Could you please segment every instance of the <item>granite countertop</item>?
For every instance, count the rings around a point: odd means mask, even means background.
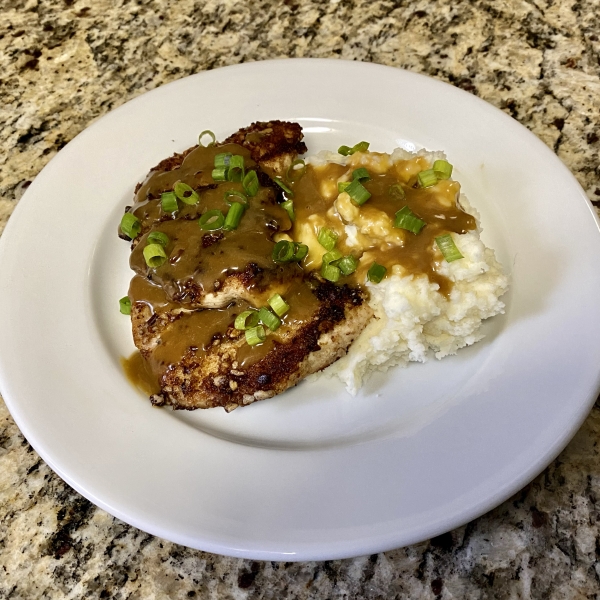
[[[377,62],[427,74],[466,90],[501,108],[541,138],[573,172],[593,202],[600,203],[599,135],[600,109],[600,3],[596,0],[424,0],[415,2],[352,0],[217,1],[131,0],[3,0],[0,5],[0,229],[5,223],[26,188],[56,152],[98,117],[141,93],[185,75],[230,64],[279,57],[332,57]],[[267,563],[222,557],[182,547],[148,535],[110,516],[73,491],[31,449],[0,400],[0,599],[63,598],[379,598],[474,599],[497,598],[600,598],[600,453],[597,446],[600,432],[600,404],[596,406],[569,446],[539,477],[500,507],[459,529],[414,546],[367,557],[318,563]]]

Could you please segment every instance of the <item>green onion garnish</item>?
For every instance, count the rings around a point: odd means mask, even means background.
[[[236,182],[240,182],[244,177],[244,157],[240,155],[232,155],[230,159],[229,165],[229,169],[227,175],[228,181]]]
[[[394,199],[403,200],[405,199],[406,195],[404,190],[400,184],[395,184],[391,186],[390,187],[388,191],[389,195],[393,197]]]
[[[272,297],[268,299],[268,303],[276,314],[280,317],[287,313],[290,308],[289,306],[277,292]]]
[[[293,243],[289,241],[285,240],[281,240],[275,244],[272,253],[272,259],[276,262],[281,263],[285,263],[294,260],[295,248]]]
[[[245,210],[245,208],[243,204],[237,202],[233,202],[228,212],[227,213],[223,227],[223,229],[228,230],[233,230],[237,228],[240,222]]]
[[[347,255],[340,260],[337,264],[338,269],[339,268],[343,275],[347,276],[355,272],[358,266],[358,261],[355,257],[351,255]]]
[[[214,160],[214,167],[216,168],[229,167],[232,154],[230,153],[220,153],[215,155]]]
[[[306,171],[306,162],[302,159],[297,159],[292,162],[286,173],[286,177],[287,181],[293,182],[292,175],[296,173],[300,173],[298,179],[303,176]],[[294,169],[298,165],[302,165],[302,169]]]
[[[234,325],[235,329],[240,330],[246,330],[250,328],[256,327],[259,323],[259,315],[258,311],[254,310],[248,310],[239,314],[234,321]]]
[[[228,167],[217,167],[212,170],[212,177],[214,181],[226,181],[227,177]]]
[[[363,180],[367,181],[371,179],[370,175],[366,169],[366,168],[362,167],[353,171],[352,176],[353,180],[357,180],[361,181]]]
[[[260,321],[268,327],[273,331],[275,331],[279,328],[281,324],[281,320],[267,308],[261,307],[258,312]]]
[[[249,345],[253,346],[263,342],[266,338],[266,334],[263,325],[259,325],[245,330],[245,335],[246,341]]]
[[[221,211],[216,209],[208,211],[201,216],[198,222],[199,226],[204,230],[215,230],[219,229],[223,226],[225,221],[225,217]]]
[[[245,175],[243,179],[242,184],[246,193],[250,197],[255,196],[258,192],[259,187],[259,183],[257,175],[255,171],[251,170]]]
[[[289,196],[293,196],[293,191],[285,184],[281,178],[277,177],[276,177],[272,180]]]
[[[123,233],[132,240],[135,239],[141,230],[141,225],[140,221],[136,216],[129,212],[128,212],[123,215],[120,224],[120,228]]]
[[[163,212],[168,213],[172,213],[178,210],[177,197],[173,191],[168,192],[161,193],[161,207]]]
[[[453,170],[453,166],[449,162],[445,160],[436,160],[433,165],[433,170],[435,174],[439,180],[445,180],[449,179],[451,175]]]
[[[338,182],[338,193],[341,193],[345,191],[351,184],[351,182]]]
[[[159,244],[165,248],[169,242],[169,237],[165,234],[159,231],[153,231],[148,235],[147,240],[147,244]]]
[[[352,154],[356,152],[366,152],[370,146],[369,142],[363,141],[362,141],[353,146],[351,153]]]
[[[131,301],[129,297],[125,296],[119,300],[120,312],[125,315],[130,315],[131,313]]]
[[[447,262],[451,262],[459,259],[464,258],[457,247],[451,235],[449,234],[445,234],[435,238],[435,242],[442,253],[444,257]]]
[[[143,255],[145,259],[147,265],[152,268],[156,268],[159,267],[166,262],[167,256],[163,247],[161,244],[153,243],[145,246],[143,250]]]
[[[395,213],[394,227],[410,231],[415,235],[419,233],[426,223],[415,215],[407,206],[405,206]]]
[[[234,203],[241,203],[246,207],[249,203],[247,196],[243,192],[236,190],[230,190],[225,191],[224,195],[224,199],[227,204],[230,205]]]
[[[199,200],[199,196],[197,192],[190,186],[182,182],[177,182],[174,186],[174,192],[177,197],[184,203],[189,205],[193,205],[197,204]]]
[[[334,248],[338,238],[338,234],[328,228],[324,228],[319,229],[318,236],[318,241],[322,247],[324,247],[327,251],[331,251]]]
[[[418,180],[420,187],[424,188],[432,186],[436,184],[438,180],[436,175],[432,168],[418,173]]]
[[[206,135],[210,136],[211,140],[212,141],[205,146],[206,147],[213,146],[216,142],[216,137],[214,133],[212,131],[208,130],[203,130],[199,135],[198,140],[198,144],[199,146],[203,146],[202,142],[202,138]]]
[[[366,202],[371,196],[367,189],[362,185],[358,179],[354,179],[350,184],[345,190],[349,195],[354,203],[360,206]]]
[[[323,278],[331,282],[337,282],[341,276],[341,270],[336,266],[323,262],[321,269],[321,274]]]
[[[374,262],[369,269],[367,273],[368,280],[374,283],[380,283],[388,270],[385,267],[375,262]]]
[[[329,264],[341,259],[343,256],[342,252],[335,248],[330,251],[329,251],[322,256],[322,262],[325,263]]]
[[[345,156],[351,155],[357,152],[365,152],[368,150],[370,143],[363,141],[356,144],[356,145],[351,148],[347,146],[343,145],[338,149],[338,153]]]
[[[289,217],[292,222],[295,220],[295,217],[293,201],[290,199],[285,201],[281,204],[282,208],[286,211]]]
[[[303,260],[307,256],[308,252],[308,246],[304,244],[300,243],[294,242],[294,253],[293,260],[299,262]]]

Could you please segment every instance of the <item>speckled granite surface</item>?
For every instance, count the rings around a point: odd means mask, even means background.
[[[600,4],[599,0],[387,1],[258,1],[254,2],[170,0],[145,1],[0,0],[0,228],[31,181],[60,148],[100,115],[151,88],[198,71],[239,62],[286,56],[337,57],[370,61],[407,68],[457,85],[504,109],[553,148],[579,180],[593,202],[600,202],[599,133],[600,113]],[[121,523],[76,494],[42,462],[21,435],[4,406],[0,402],[0,599],[61,598],[157,599],[162,598],[289,598],[564,599],[600,598],[600,405],[596,405],[583,427],[560,457],[528,487],[491,513],[455,531],[411,547],[369,557],[321,563],[264,563],[219,557],[173,545]]]

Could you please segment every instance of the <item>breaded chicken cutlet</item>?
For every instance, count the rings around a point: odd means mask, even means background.
[[[373,314],[360,288],[326,282],[318,275],[305,273],[301,265],[307,247],[284,239],[292,227],[293,211],[285,194],[284,176],[298,155],[307,151],[299,124],[275,121],[256,123],[233,134],[222,143],[191,148],[160,162],[136,188],[134,205],[127,210],[120,227],[120,236],[133,241],[130,265],[135,273],[129,292],[134,341],[142,356],[153,404],[182,409],[224,407],[227,411],[283,392],[311,373],[321,370],[343,355]]]

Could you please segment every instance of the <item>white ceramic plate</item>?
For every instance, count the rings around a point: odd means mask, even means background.
[[[175,542],[216,553],[270,560],[332,559],[381,551],[423,540],[460,525],[494,507],[532,479],[563,448],[587,415],[599,388],[600,290],[600,238],[593,210],[574,178],[545,145],[505,114],[461,90],[412,73],[370,64],[322,60],[284,60],[229,67],[183,79],[141,96],[99,120],[64,148],[33,182],[9,222],[0,247],[0,380],[2,393],[20,429],[44,460],[66,481],[93,502],[131,525]],[[124,378],[118,360],[133,350],[128,319],[118,313],[118,300],[129,287],[128,245],[116,237],[117,224],[138,180],[162,158],[193,145],[200,130],[213,129],[219,139],[254,120],[297,119],[304,127],[310,152],[367,139],[374,149],[389,151],[396,146],[445,149],[468,196],[481,213],[486,243],[492,246],[512,277],[506,315],[487,324],[488,338],[455,357],[376,375],[354,399],[337,383],[326,379],[303,384],[279,397],[227,414],[219,409],[189,413],[153,408]]]

